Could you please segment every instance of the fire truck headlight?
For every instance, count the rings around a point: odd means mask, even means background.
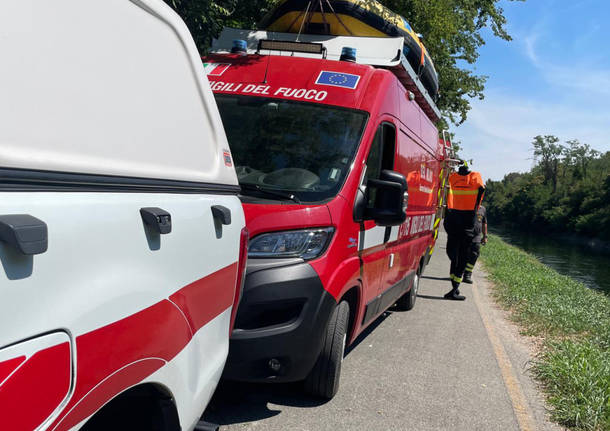
[[[268,233],[259,235],[251,240],[248,249],[248,257],[253,258],[277,258],[298,257],[308,260],[318,257],[325,251],[331,239],[334,232],[334,228],[317,228],[313,229],[298,230]]]

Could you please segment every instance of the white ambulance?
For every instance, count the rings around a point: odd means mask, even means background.
[[[247,242],[243,211],[237,195],[239,189],[225,133],[194,42],[182,20],[160,0],[23,0],[0,2],[0,294],[0,429],[10,431],[87,429],[122,430],[189,430],[195,427],[218,382],[227,356],[229,335],[239,295]]]

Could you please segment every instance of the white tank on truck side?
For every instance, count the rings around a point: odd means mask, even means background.
[[[160,0],[23,0],[0,3],[0,179],[0,416],[2,429],[21,430],[116,429],[193,430],[218,383],[227,355],[229,334],[240,289],[247,237],[238,184],[224,130],[194,42],[182,20]]]

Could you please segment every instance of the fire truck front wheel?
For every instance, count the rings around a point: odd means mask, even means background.
[[[411,287],[409,291],[405,293],[402,297],[397,300],[396,305],[397,309],[401,311],[407,311],[413,309],[415,305],[416,300],[419,287],[420,276],[421,270],[418,269],[413,278]]]
[[[323,346],[320,354],[314,366],[305,381],[305,391],[312,395],[327,399],[332,399],[338,391],[342,361],[344,356],[349,318],[349,306],[346,301],[342,301],[335,308],[327,327]]]

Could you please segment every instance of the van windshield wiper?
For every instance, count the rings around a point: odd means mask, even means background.
[[[265,194],[269,196],[278,197],[286,200],[290,200],[296,203],[300,204],[301,200],[295,195],[291,193],[286,192],[286,193],[279,191],[272,190],[261,187],[260,185],[248,183],[239,183],[243,193],[244,190],[250,191],[254,191],[262,193],[260,194]]]

